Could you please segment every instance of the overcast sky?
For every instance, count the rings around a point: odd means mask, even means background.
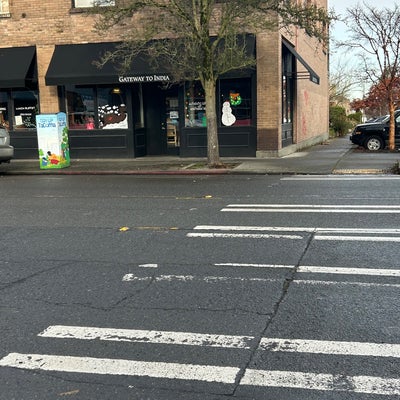
[[[329,9],[333,9],[338,16],[342,18],[346,16],[346,9],[356,6],[358,4],[363,4],[363,1],[355,0],[328,0],[328,5]],[[333,24],[333,28],[331,32],[332,36],[337,39],[345,38],[346,26],[342,23],[338,21]],[[365,3],[371,5],[375,6],[378,8],[393,8],[397,0],[366,0]]]
[[[331,43],[330,68],[331,72],[337,70],[346,69],[354,58],[349,51],[341,50],[335,48],[334,43],[335,40],[339,40],[345,41],[347,34],[347,27],[342,21],[337,21],[332,24],[330,32],[332,41]],[[346,17],[346,9],[354,7],[358,4],[362,4],[364,3],[375,6],[377,8],[394,8],[395,3],[399,0],[328,0],[328,9],[333,10],[340,19]],[[364,87],[355,88],[351,95],[352,98],[358,98],[363,97],[363,93],[369,88]]]

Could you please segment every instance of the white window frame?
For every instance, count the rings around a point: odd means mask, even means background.
[[[74,0],[74,8],[90,8],[96,6],[94,5],[105,6],[114,6],[115,4],[115,0]]]
[[[0,0],[0,17],[10,17],[9,2],[9,0]]]

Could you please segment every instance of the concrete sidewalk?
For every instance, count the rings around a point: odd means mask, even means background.
[[[5,175],[53,174],[74,175],[84,174],[91,175],[125,175],[161,174],[165,175],[179,174],[183,175],[196,174],[315,174],[321,175],[338,174],[387,174],[396,173],[396,168],[400,160],[400,152],[389,152],[385,151],[373,153],[360,149],[349,141],[348,137],[332,139],[326,142],[281,158],[222,158],[222,162],[227,165],[224,169],[207,169],[206,158],[182,158],[174,156],[153,156],[131,159],[72,159],[69,167],[61,169],[43,170],[39,169],[39,160],[12,160],[10,164],[0,164],[0,174]]]

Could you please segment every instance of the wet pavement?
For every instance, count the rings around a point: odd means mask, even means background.
[[[315,174],[319,175],[340,174],[399,174],[400,152],[381,151],[377,152],[369,152],[352,144],[347,137],[334,138],[325,142],[283,157],[253,158],[220,158],[226,168],[214,169],[209,169],[205,158],[183,158],[175,156],[152,156],[130,159],[72,159],[69,167],[58,169],[40,169],[39,159],[14,159],[8,164],[0,164],[0,174],[6,175],[51,174],[65,174],[69,175],[80,174],[94,175],[129,174],[133,175],[146,174],[266,174]]]

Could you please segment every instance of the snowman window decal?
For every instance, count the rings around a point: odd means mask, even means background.
[[[225,101],[223,104],[222,109],[222,124],[226,126],[230,126],[234,124],[236,122],[236,118],[232,111],[231,105],[229,101]]]

